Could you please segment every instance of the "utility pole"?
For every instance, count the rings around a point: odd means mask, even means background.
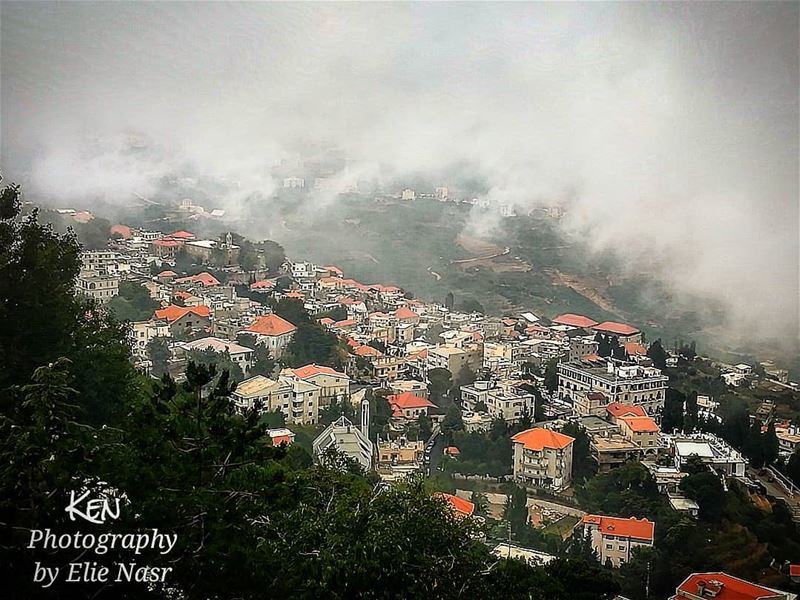
[[[650,561],[648,560],[646,564],[646,584],[645,597],[647,600],[650,596]]]

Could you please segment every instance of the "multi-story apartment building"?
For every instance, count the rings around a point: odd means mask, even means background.
[[[533,428],[514,435],[512,441],[514,445],[513,462],[514,479],[523,484],[556,490],[563,489],[571,483],[573,446],[574,438],[548,429],[540,428]]]
[[[252,348],[243,346],[234,342],[214,337],[205,337],[200,339],[180,344],[185,352],[210,350],[214,352],[222,354],[227,353],[232,361],[239,366],[246,377],[254,363],[254,352]]]
[[[584,534],[590,537],[592,547],[603,565],[609,560],[613,567],[617,568],[631,559],[633,549],[637,547],[652,547],[654,542],[654,523],[644,518],[640,520],[633,517],[627,519],[594,514],[584,515],[582,521]]]
[[[313,364],[309,364],[302,367],[290,369],[284,369],[280,374],[289,377],[294,377],[313,384],[320,388],[320,406],[322,407],[330,405],[332,400],[337,399],[341,401],[349,399],[350,393],[350,378],[347,374],[337,371],[330,367]]]
[[[236,407],[240,410],[254,409],[259,404],[261,412],[282,411],[288,423],[307,425],[312,425],[317,423],[319,416],[319,400],[321,388],[311,383],[291,377],[280,376],[277,380],[258,375],[240,383],[232,395],[232,399]]]
[[[595,361],[567,362],[558,365],[558,393],[560,397],[572,400],[578,409],[583,397],[592,392],[603,394],[605,398],[593,409],[588,409],[584,414],[602,414],[606,407],[601,403],[619,402],[624,404],[642,406],[648,415],[658,419],[663,409],[668,379],[658,368],[627,364],[621,364],[611,359],[603,359]]]
[[[171,333],[169,325],[166,321],[153,319],[146,321],[132,322],[129,337],[133,355],[139,359],[147,359],[147,346],[155,337],[170,337]]]
[[[433,348],[428,351],[426,369],[442,368],[447,369],[455,379],[464,371],[477,372],[483,365],[483,344],[479,343],[467,344],[459,346],[447,344]]]
[[[516,423],[526,414],[532,416],[534,411],[534,396],[509,384],[503,385],[495,381],[476,381],[469,385],[461,386],[462,407],[469,411],[477,411],[476,406],[482,402],[486,407],[486,412],[493,418],[502,418],[508,423]]]
[[[118,294],[119,288],[119,278],[107,275],[102,275],[95,271],[82,271],[77,281],[77,289],[79,293],[94,299],[102,303],[108,302],[112,298]]]

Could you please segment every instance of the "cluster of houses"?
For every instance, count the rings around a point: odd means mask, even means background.
[[[462,420],[466,431],[487,431],[497,418],[511,424],[530,421],[534,426],[513,435],[513,480],[526,487],[558,495],[572,486],[574,438],[561,432],[567,423],[577,424],[588,436],[591,455],[601,473],[632,461],[644,463],[674,508],[696,516],[698,505],[680,494],[679,485],[686,462],[694,456],[723,478],[744,477],[746,460],[723,441],[709,434],[665,435],[659,430],[669,378],[649,358],[641,330],[625,323],[599,322],[582,315],[564,313],[550,320],[525,312],[503,318],[455,311],[442,304],[415,299],[398,286],[360,283],[336,267],[287,260],[279,273],[243,272],[237,265],[239,249],[228,235],[218,240],[197,239],[190,231],[148,232],[117,225],[111,250],[83,252],[78,291],[105,302],[117,294],[120,280],[140,282],[161,305],[149,319],[132,323],[130,342],[139,367],[151,368],[148,346],[156,337],[168,340],[171,364],[179,366],[192,351],[210,351],[227,355],[245,375],[231,396],[238,410],[281,411],[288,426],[269,430],[275,444],[293,444],[293,426],[318,426],[322,410],[336,402],[348,402],[359,416],[357,425],[343,415],[320,430],[313,442],[314,459],[325,463],[333,449],[390,483],[423,469],[431,442],[409,434],[423,417],[434,425],[434,438],[445,413],[430,396],[432,370],[445,369],[459,393]],[[340,339],[349,352],[345,368],[313,364],[261,374],[251,373],[260,347],[279,363],[297,332],[297,325],[272,312],[270,301],[295,298],[319,324]],[[628,561],[635,546],[653,546],[655,523],[633,516],[583,515],[577,529],[587,536],[601,561],[617,567]],[[765,589],[718,573],[692,575],[677,589],[675,598],[725,598],[726,590]],[[387,440],[370,437],[370,403],[364,398],[367,387],[382,388],[392,413]],[[181,249],[199,261],[224,265],[226,283],[208,272],[187,275],[176,272],[173,261]],[[782,452],[793,452],[800,443],[800,432],[791,423],[775,423]],[[443,498],[459,516],[474,518],[475,506],[465,498],[444,494]],[[747,364],[725,370],[726,383],[735,387],[755,374]],[[544,371],[556,362],[557,387],[551,394],[545,390]],[[718,406],[710,397],[698,397],[698,409],[713,417]],[[536,553],[527,559],[542,562],[542,554],[508,545],[499,552]],[[785,379],[781,370],[762,365],[774,381]],[[772,595],[730,597],[743,598],[789,598],[771,590]],[[457,459],[459,448],[447,447],[445,453]],[[677,356],[667,355],[667,366],[677,363]],[[302,184],[289,178],[290,188]],[[152,263],[164,267],[154,274]]]

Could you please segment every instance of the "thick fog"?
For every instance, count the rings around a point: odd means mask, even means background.
[[[730,323],[745,335],[798,341],[798,3],[279,4],[183,3],[9,3],[2,4],[2,169],[33,193],[70,200],[101,198],[124,204],[133,192],[152,195],[161,177],[186,170],[237,184],[223,201],[230,210],[254,191],[269,196],[275,187],[270,168],[318,143],[336,145],[350,161],[342,178],[402,181],[404,174],[428,175],[433,182],[455,173],[482,181],[489,200],[525,207],[566,203],[565,228],[599,250],[612,249],[636,270],[646,264],[677,289],[715,298],[730,307]],[[476,214],[471,226],[479,230],[502,226],[497,219],[483,220]],[[147,152],[131,152],[131,138],[147,144]]]

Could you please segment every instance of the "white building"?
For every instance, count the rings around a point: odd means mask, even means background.
[[[206,337],[193,341],[180,344],[185,352],[210,350],[221,354],[228,353],[232,361],[239,366],[246,377],[254,363],[254,350],[230,341],[214,337]]]
[[[313,442],[313,456],[318,462],[325,463],[325,453],[331,449],[338,451],[358,462],[367,471],[372,468],[374,451],[374,445],[369,439],[367,434],[342,415],[341,417],[326,428]]]
[[[560,491],[571,483],[573,447],[574,438],[548,429],[540,428],[534,428],[515,434],[511,439],[514,445],[513,464],[514,479],[523,484]]]
[[[646,519],[622,518],[590,514],[583,517],[582,522],[584,534],[590,537],[592,547],[597,554],[602,565],[609,561],[616,569],[631,559],[633,549],[637,547],[652,547],[654,542],[654,523]]]
[[[682,469],[691,457],[697,457],[705,464],[727,476],[744,477],[747,464],[743,456],[736,450],[721,439],[712,434],[704,433],[676,436],[665,436],[674,451],[674,460],[676,468]]]

